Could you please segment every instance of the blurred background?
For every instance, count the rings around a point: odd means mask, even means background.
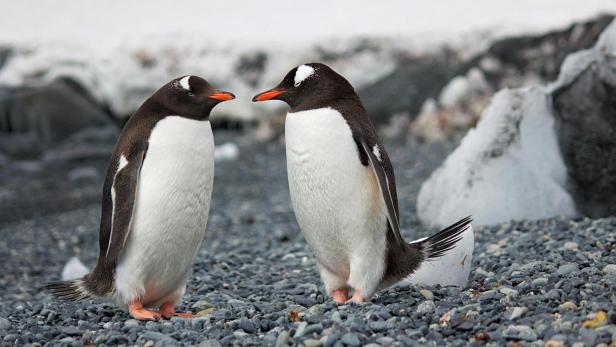
[[[181,2],[151,1],[67,1],[41,2],[29,1],[1,1],[0,22],[0,224],[98,204],[106,163],[120,129],[132,112],[156,89],[174,77],[189,74],[203,76],[219,88],[233,91],[238,99],[216,107],[211,118],[216,131],[217,157],[227,171],[241,170],[243,164],[283,170],[283,130],[285,106],[279,103],[252,104],[251,97],[257,92],[276,85],[289,69],[304,62],[321,61],[333,67],[354,85],[391,152],[400,152],[396,166],[400,189],[410,197],[403,205],[414,216],[420,185],[458,145],[468,129],[475,126],[495,92],[504,88],[545,85],[557,79],[562,63],[570,53],[594,47],[616,12],[614,1],[602,0],[575,1],[567,0],[500,2],[481,0],[412,2],[406,1],[369,2],[321,0],[299,3],[272,1]],[[567,216],[580,213],[562,193],[554,209],[535,215],[523,212],[485,219],[486,223],[526,217],[545,217],[560,211]],[[576,188],[556,157],[556,166],[532,175],[554,177],[559,190],[575,194]],[[462,156],[467,163],[476,153],[494,151],[489,139],[506,130],[492,128],[480,136],[486,143]],[[428,211],[422,220],[431,226],[449,222]],[[497,191],[504,185],[516,185],[502,180],[485,189]],[[429,159],[417,158],[416,151],[432,153]],[[425,206],[441,203],[427,196]],[[284,182],[269,189],[286,189]],[[477,168],[456,168],[473,173]],[[498,170],[483,175],[500,176]],[[281,155],[267,156],[268,149]],[[255,179],[250,181],[253,186],[263,184]],[[254,159],[258,164],[245,164]],[[528,191],[528,186],[515,188]]]

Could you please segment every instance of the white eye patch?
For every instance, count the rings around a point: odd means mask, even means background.
[[[189,75],[184,77],[179,81],[179,85],[184,89],[188,91],[190,91],[190,85],[189,80],[191,76]]]
[[[307,65],[302,65],[297,68],[296,73],[294,79],[294,86],[297,87],[305,80],[314,74],[315,70],[314,68]]]

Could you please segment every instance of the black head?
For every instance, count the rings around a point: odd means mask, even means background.
[[[253,101],[280,100],[286,102],[292,109],[305,108],[309,105],[321,105],[331,100],[342,99],[358,99],[354,89],[348,81],[329,67],[321,63],[309,63],[293,68],[275,88],[261,93],[253,97]]]
[[[213,87],[204,79],[200,77],[191,75],[187,75],[173,80],[162,87],[150,97],[144,106],[154,108],[158,111],[168,115],[174,115],[194,119],[207,119],[213,107],[219,103],[236,98],[233,94],[229,92],[220,91]]]

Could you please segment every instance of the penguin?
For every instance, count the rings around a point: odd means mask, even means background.
[[[188,75],[173,80],[163,86],[144,102],[124,126],[111,157],[103,187],[98,261],[92,272],[77,280],[46,283],[47,289],[59,298],[71,300],[99,299],[108,300],[126,309],[133,318],[143,320],[177,317],[190,318],[193,314],[176,312],[174,306],[183,295],[194,258],[203,240],[210,206],[214,171],[214,141],[209,119],[210,112],[218,103],[236,98],[232,93],[217,90],[201,77]],[[160,308],[156,312],[148,308]]]
[[[388,287],[410,276],[425,262],[439,258],[452,249],[470,226],[471,218],[467,217],[430,237],[407,243],[400,233],[398,204],[393,167],[386,151],[358,96],[349,82],[329,67],[320,63],[310,63],[293,68],[276,87],[256,95],[252,101],[281,100],[290,106],[285,122],[285,133],[288,179],[292,205],[298,224],[315,256],[318,269],[326,290],[336,303],[353,302],[359,303],[370,299],[375,292]],[[354,291],[349,301],[350,290]]]

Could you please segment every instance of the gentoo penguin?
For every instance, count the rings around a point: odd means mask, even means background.
[[[350,288],[354,291],[351,301],[362,302],[370,298],[376,291],[387,287],[411,275],[423,262],[440,257],[454,247],[470,224],[470,217],[465,218],[432,236],[412,243],[406,243],[400,232],[398,205],[393,166],[359,98],[347,80],[324,64],[312,63],[293,68],[277,87],[254,96],[253,101],[282,100],[290,106],[285,125],[285,132],[288,178],[292,204],[299,226],[315,255],[319,271],[327,291],[337,303],[347,302]]]
[[[209,116],[213,107],[223,101],[234,99],[233,94],[215,89],[205,79],[195,76],[185,76],[173,80],[162,87],[146,100],[125,125],[111,157],[103,189],[98,261],[93,271],[78,280],[49,283],[45,286],[54,294],[62,299],[79,300],[93,298],[103,298],[127,308],[132,317],[143,321],[176,316],[188,318],[192,313],[176,313],[174,305],[183,295],[191,266],[203,239],[209,211],[214,171],[214,145]],[[159,311],[150,311],[147,307],[158,307]]]

